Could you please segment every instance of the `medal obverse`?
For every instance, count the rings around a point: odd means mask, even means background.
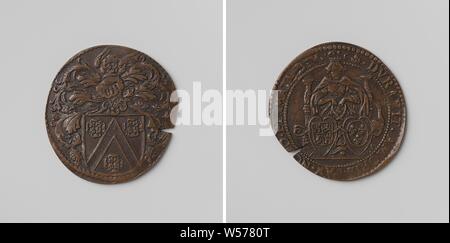
[[[53,149],[65,166],[78,176],[90,181],[105,184],[115,184],[129,181],[138,177],[151,168],[159,159],[168,146],[172,134],[162,130],[174,127],[170,119],[170,113],[176,103],[170,101],[171,93],[176,90],[173,82],[166,71],[155,61],[144,53],[126,47],[109,45],[92,47],[77,54],[67,62],[59,72],[53,82],[48,98],[45,116],[48,135]]]

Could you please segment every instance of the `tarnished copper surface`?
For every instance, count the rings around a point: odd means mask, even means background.
[[[175,90],[175,86],[168,74],[158,63],[148,56],[138,51],[123,46],[97,46],[84,50],[77,54],[66,63],[54,79],[48,98],[45,117],[48,134],[52,146],[61,161],[75,174],[87,180],[100,183],[111,184],[129,181],[141,175],[153,166],[158,160],[166,149],[171,138],[171,134],[161,130],[174,127],[170,120],[170,112],[176,103],[170,102],[170,95]]]
[[[275,85],[270,108],[272,123],[276,132],[276,136],[284,148],[290,152],[295,152],[294,158],[307,169],[318,175],[329,179],[340,180],[353,180],[372,174],[387,164],[399,150],[405,132],[406,118],[406,107],[403,94],[398,82],[392,73],[384,63],[372,53],[360,47],[351,44],[335,42],[318,45],[306,51],[293,60],[280,76]]]

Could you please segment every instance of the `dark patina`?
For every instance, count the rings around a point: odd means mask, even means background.
[[[295,152],[294,158],[307,169],[318,175],[329,179],[340,180],[354,180],[371,174],[383,167],[392,159],[399,149],[405,132],[406,118],[406,107],[404,97],[399,84],[393,74],[383,62],[373,54],[362,48],[351,44],[334,42],[318,45],[306,51],[293,60],[280,76],[275,85],[270,108],[271,120],[276,136],[284,148],[290,152]]]
[[[53,82],[48,98],[45,117],[48,135],[52,146],[61,161],[75,174],[87,180],[99,183],[110,184],[120,183],[129,181],[141,175],[152,167],[159,159],[167,147],[172,135],[162,130],[174,127],[170,119],[171,109],[177,104],[170,101],[171,93],[176,90],[173,82],[166,71],[155,61],[147,55],[132,49],[120,46],[97,46],[82,51],[69,60],[59,72]]]

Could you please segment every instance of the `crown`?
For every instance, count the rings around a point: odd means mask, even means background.
[[[344,56],[341,50],[331,50],[327,52],[327,58],[331,61],[336,61],[336,62],[340,61],[344,59]]]
[[[330,61],[329,64],[324,68],[328,71],[342,71],[344,68],[345,67],[341,64],[339,59],[331,59],[330,57]]]

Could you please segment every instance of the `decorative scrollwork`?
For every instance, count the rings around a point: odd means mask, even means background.
[[[161,136],[151,137],[146,132],[156,131],[162,134],[162,129],[173,128],[169,113],[176,104],[168,99],[176,88],[169,76],[159,64],[148,56],[138,51],[118,46],[98,46],[82,51],[68,61],[55,78],[48,99],[46,115],[47,127],[51,140],[55,139],[54,148],[61,154],[66,165],[69,163],[91,177],[96,177],[91,173],[96,169],[87,164],[87,158],[82,149],[86,147],[84,142],[87,137],[99,140],[108,133],[109,122],[111,117],[140,116],[138,120],[129,119],[122,127],[124,134],[131,139],[135,139],[135,145],[141,136],[143,140],[142,151],[146,153],[156,153],[154,148],[146,148],[150,146],[157,145],[163,142]],[[148,154],[144,154],[143,158],[153,158]],[[83,119],[87,117],[95,117],[95,119]],[[156,161],[146,161],[150,165]],[[105,177],[107,181],[111,179]]]

